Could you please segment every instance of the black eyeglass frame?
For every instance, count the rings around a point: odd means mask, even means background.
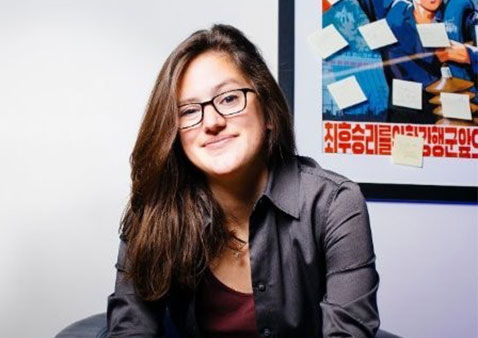
[[[196,126],[203,122],[204,114],[204,108],[208,105],[212,105],[218,114],[224,117],[235,115],[240,113],[246,109],[247,105],[247,93],[249,92],[256,93],[256,91],[250,88],[238,88],[236,89],[232,89],[218,94],[212,97],[210,100],[202,102],[196,102],[186,103],[178,106],[178,108],[191,105],[200,105],[201,109],[201,117],[198,122],[190,126],[184,127],[178,127],[182,130],[191,128]],[[221,113],[214,103],[214,100],[218,97],[223,95],[235,91],[241,91],[244,96],[244,107],[237,111],[227,114]]]

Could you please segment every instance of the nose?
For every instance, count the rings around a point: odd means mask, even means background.
[[[214,133],[219,131],[223,129],[226,125],[226,120],[215,108],[212,104],[207,104],[209,105],[204,106],[203,119],[202,123],[204,128],[208,132]]]

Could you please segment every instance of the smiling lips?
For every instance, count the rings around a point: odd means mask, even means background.
[[[219,146],[220,145],[237,136],[235,135],[222,135],[220,136],[214,137],[204,142],[203,147]]]

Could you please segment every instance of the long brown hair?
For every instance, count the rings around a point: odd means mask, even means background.
[[[173,281],[186,288],[194,288],[201,273],[211,259],[219,254],[230,235],[225,227],[223,211],[212,195],[201,172],[192,165],[184,154],[178,139],[176,91],[179,79],[191,60],[205,51],[216,51],[226,53],[250,81],[257,93],[266,122],[271,126],[265,145],[268,163],[286,162],[295,154],[295,144],[290,113],[282,92],[267,67],[257,48],[236,28],[225,25],[215,25],[210,29],[195,32],[178,46],[166,60],[160,72],[149,100],[136,143],[130,160],[132,168],[132,187],[131,196],[121,223],[123,236],[128,241],[127,262],[127,276],[132,280],[138,295],[147,300],[156,300],[168,291]]]

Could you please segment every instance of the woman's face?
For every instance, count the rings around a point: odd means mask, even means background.
[[[256,92],[246,92],[247,105],[243,111],[237,114],[225,117],[219,114],[212,104],[204,105],[203,121],[194,127],[179,130],[179,138],[183,149],[189,160],[209,178],[217,179],[232,178],[251,170],[251,166],[265,165],[262,151],[266,132],[266,125]],[[243,88],[252,88],[250,81],[246,78],[233,62],[227,54],[209,51],[198,56],[191,61],[182,75],[178,85],[178,106],[187,103],[199,103],[211,100],[215,96],[227,91]]]
[[[414,2],[415,6],[419,6],[428,11],[434,12],[439,8],[442,3],[443,0],[414,0]]]

